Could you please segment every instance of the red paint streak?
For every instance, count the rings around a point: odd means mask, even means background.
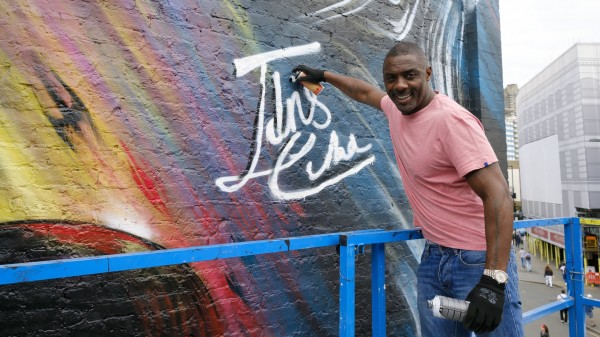
[[[191,264],[195,270],[203,270],[201,277],[204,283],[209,287],[210,295],[218,309],[219,315],[226,323],[226,330],[233,336],[265,337],[264,331],[256,328],[261,326],[261,325],[255,313],[230,287],[226,278],[226,273],[230,272],[225,264],[219,261],[210,261],[206,262],[200,262]]]
[[[159,194],[156,187],[157,185],[153,179],[145,172],[150,169],[150,165],[144,160],[137,161],[132,154],[128,147],[122,141],[120,146],[122,146],[129,159],[129,163],[132,177],[149,202],[160,212],[163,214],[168,215],[168,209]]]
[[[297,214],[301,216],[304,216],[304,210],[302,206],[299,202],[292,202],[289,204],[289,208],[291,209]]]
[[[27,224],[25,227],[32,230],[36,233],[42,235],[46,235],[61,242],[80,246],[84,246],[106,254],[116,254],[125,252],[123,248],[129,246],[124,243],[133,243],[151,250],[156,249],[144,241],[127,233],[117,231],[113,229],[89,224],[77,224],[37,223],[35,224]],[[124,244],[119,246],[119,242]]]

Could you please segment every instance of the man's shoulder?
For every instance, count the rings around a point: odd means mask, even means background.
[[[458,102],[452,98],[442,93],[437,93],[432,101],[445,107],[447,111],[451,111],[455,113],[459,116],[463,117],[467,116],[471,118],[477,118],[471,112]]]
[[[380,103],[380,110],[383,111],[384,115],[388,118],[390,118],[390,116],[395,115],[402,116],[402,113],[398,110],[396,106],[388,95],[386,94],[381,98]]]

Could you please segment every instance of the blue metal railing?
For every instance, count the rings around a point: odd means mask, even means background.
[[[340,284],[339,335],[343,337],[354,336],[355,332],[355,257],[364,251],[365,246],[371,245],[372,323],[372,336],[386,336],[385,297],[385,244],[423,238],[419,229],[393,231],[367,230],[277,239],[153,251],[27,263],[0,265],[0,286],[11,284],[122,271],[186,263],[291,251],[340,245]],[[556,225],[564,225],[565,241],[566,271],[570,276],[568,280],[568,287],[571,297],[565,301],[557,301],[523,313],[525,324],[568,307],[570,317],[575,317],[569,321],[569,337],[585,337],[585,320],[584,305],[600,307],[600,301],[583,297],[583,282],[584,278],[581,223],[579,218],[555,218],[549,219],[515,221],[515,229]]]

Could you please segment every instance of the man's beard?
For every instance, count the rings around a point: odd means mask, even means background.
[[[409,114],[413,113],[416,108],[417,108],[418,104],[415,93],[411,91],[410,94],[411,95],[409,100],[405,103],[400,103],[397,101],[397,97],[402,96],[406,96],[395,93],[392,93],[391,97],[393,97],[393,101],[398,110],[402,112],[404,114]]]

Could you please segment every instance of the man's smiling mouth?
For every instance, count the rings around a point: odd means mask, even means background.
[[[397,95],[395,96],[398,101],[405,101],[411,98],[412,94],[407,94],[405,95]]]

